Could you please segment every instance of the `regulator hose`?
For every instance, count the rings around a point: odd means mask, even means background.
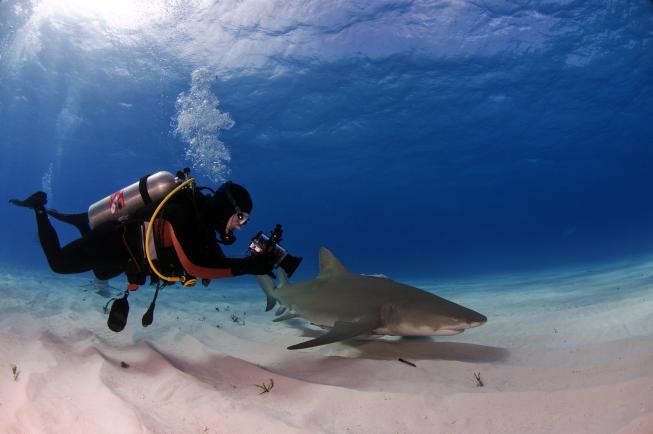
[[[195,178],[190,178],[178,186],[167,195],[158,206],[152,215],[146,232],[145,243],[145,251],[148,262],[151,269],[159,278],[168,282],[179,282],[186,283],[186,277],[182,275],[181,277],[171,276],[165,276],[160,273],[154,265],[149,252],[149,242],[156,217],[160,211],[170,198],[183,188],[188,185],[195,182]]]

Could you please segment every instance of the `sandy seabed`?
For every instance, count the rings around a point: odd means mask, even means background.
[[[116,334],[107,329],[103,307],[108,291],[116,295],[122,292],[84,278],[0,271],[0,433],[576,433],[653,433],[653,260],[640,263],[531,276],[525,275],[416,285],[489,316],[488,324],[456,336],[430,339],[364,338],[296,352],[285,348],[322,332],[299,319],[273,324],[273,312],[264,312],[265,299],[252,277],[214,283],[208,288],[165,287],[159,295],[154,324],[143,329],[140,322],[154,290],[147,286],[130,295],[130,319],[124,331]],[[125,283],[115,279],[109,285],[122,289]],[[266,394],[259,386],[273,384]],[[482,388],[474,376],[479,373]]]

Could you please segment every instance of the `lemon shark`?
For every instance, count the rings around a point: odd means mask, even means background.
[[[289,311],[278,310],[274,322],[299,317],[330,330],[317,338],[287,347],[292,350],[319,346],[352,338],[359,335],[430,336],[447,336],[461,333],[466,329],[482,325],[488,320],[484,315],[423,290],[382,277],[350,273],[327,248],[321,247],[320,252],[320,273],[313,279],[293,284],[289,283],[285,273],[279,268],[279,287],[275,286],[274,280],[267,275],[255,277],[267,295],[267,311],[271,310],[277,302],[286,307]]]

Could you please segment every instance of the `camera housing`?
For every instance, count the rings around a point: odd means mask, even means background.
[[[268,237],[261,230],[253,237],[248,248],[250,254],[257,255],[266,253],[271,255],[274,259],[274,268],[281,267],[290,278],[301,262],[303,258],[294,256],[290,254],[280,245],[282,234],[282,226],[278,223]]]

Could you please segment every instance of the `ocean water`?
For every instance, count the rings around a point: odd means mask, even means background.
[[[653,433],[653,58],[653,0],[0,0],[0,273],[0,371],[0,432],[145,432],[570,433]],[[38,241],[33,212],[6,203],[39,190],[48,192],[49,206],[64,212],[82,212],[96,201],[152,172],[190,167],[199,184],[214,187],[229,179],[246,186],[255,200],[251,220],[225,254],[243,256],[251,236],[283,223],[283,246],[304,260],[291,282],[311,278],[317,271],[319,246],[327,246],[352,272],[383,275],[431,292],[487,316],[487,323],[458,335],[429,337],[365,336],[294,352],[286,349],[324,333],[304,306],[287,306],[305,316],[276,323],[254,278],[249,275],[186,288],[176,285],[160,291],[152,326],[141,327],[155,290],[146,286],[131,294],[129,320],[121,334],[107,329],[108,306],[125,288],[125,277],[97,282],[90,273],[63,277],[50,271]],[[364,295],[348,293],[328,301],[356,307]],[[70,226],[54,223],[64,244],[79,235]],[[417,327],[420,315],[400,315],[402,326]],[[262,395],[260,385],[274,382],[274,391]]]
[[[280,223],[284,226],[284,247],[305,259],[295,276],[307,277],[316,273],[318,247],[329,247],[353,272],[385,274],[398,279],[438,280],[506,273],[524,273],[634,261],[653,255],[653,2],[646,0],[455,1],[283,1],[123,0],[1,0],[0,5],[0,204],[0,263],[5,269],[47,270],[31,212],[6,204],[40,189],[49,193],[51,207],[73,213],[148,173],[190,167],[201,185],[215,186],[229,178],[248,187],[254,199],[253,217],[235,245],[224,249],[228,255],[244,255],[249,238]],[[72,240],[77,233],[59,224],[62,241]]]

